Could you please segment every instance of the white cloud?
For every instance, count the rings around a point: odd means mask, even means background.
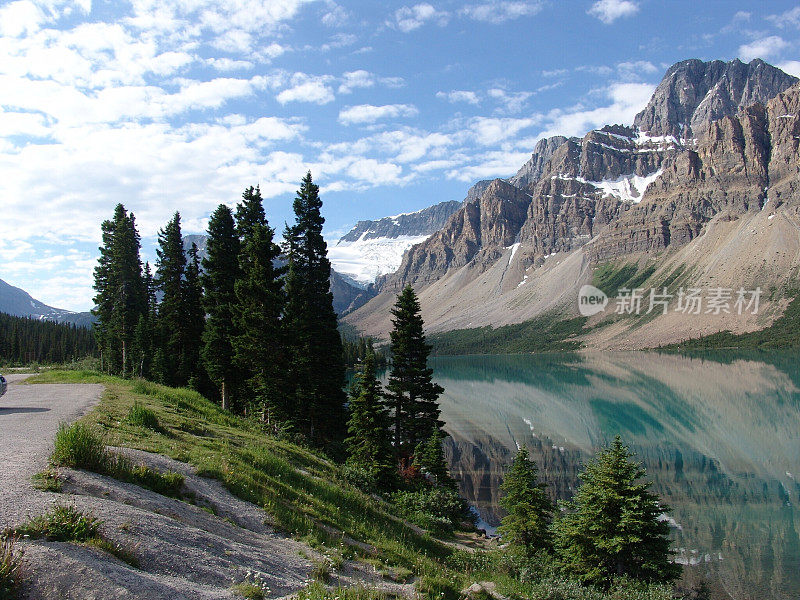
[[[335,98],[333,91],[328,84],[331,78],[326,76],[315,77],[300,73],[296,73],[292,78],[292,87],[284,90],[275,97],[282,105],[291,102],[308,102],[322,105],[333,101]]]
[[[215,69],[215,70],[225,72],[239,70],[248,70],[253,68],[254,64],[250,61],[236,60],[225,57],[221,58],[212,58],[206,59],[205,63]]]
[[[645,76],[651,75],[656,73],[660,70],[649,61],[638,60],[640,61],[631,61],[618,63],[616,67],[620,77],[627,81],[636,80],[640,80]]]
[[[530,151],[519,152],[507,151],[493,151],[473,158],[478,161],[474,164],[463,166],[447,171],[446,176],[451,179],[467,182],[495,177],[507,177],[514,174],[530,157]]]
[[[474,20],[498,24],[510,20],[522,17],[535,15],[542,10],[543,3],[540,1],[506,1],[492,0],[494,1],[467,6],[460,10],[458,13]]]
[[[548,115],[548,126],[539,134],[540,138],[556,135],[573,136],[582,136],[590,130],[608,124],[630,124],[637,113],[643,109],[649,101],[655,89],[655,85],[642,83],[614,83],[603,91],[603,95],[610,100],[611,104],[592,109],[578,107],[574,109],[558,109],[551,111]]]
[[[520,112],[524,107],[527,101],[534,94],[531,92],[511,92],[498,88],[493,88],[487,91],[489,96],[502,104],[503,108],[503,112],[512,114]],[[546,86],[548,89],[552,86]],[[552,84],[557,86],[559,84]]]
[[[475,117],[468,122],[468,129],[470,134],[479,145],[485,146],[489,146],[508,141],[514,136],[522,130],[537,124],[538,119],[532,118],[524,118],[520,119],[506,118]]]
[[[743,61],[748,62],[756,58],[760,58],[764,59],[778,54],[791,45],[779,36],[768,36],[740,46],[738,52],[739,56]]]
[[[402,167],[390,162],[380,162],[374,159],[369,158],[365,158],[354,161],[346,170],[347,174],[355,179],[366,182],[372,182],[379,181],[383,183],[402,183]]]
[[[611,24],[618,19],[624,17],[629,17],[635,14],[639,11],[639,7],[637,3],[630,0],[597,0],[586,13],[597,18],[602,22],[606,24]]]
[[[348,107],[340,111],[338,119],[340,123],[345,125],[360,124],[369,124],[381,119],[404,117],[412,117],[418,115],[418,110],[413,105],[399,104],[377,106],[365,104],[361,105]]]
[[[436,93],[436,98],[444,99],[451,103],[455,103],[466,102],[466,103],[476,105],[480,103],[480,99],[476,93],[472,91],[458,90],[453,90],[449,92],[444,92],[440,91]]]
[[[321,20],[324,25],[328,27],[341,27],[349,20],[349,13],[341,6],[335,3],[331,3],[327,12],[323,15]]]
[[[800,27],[800,6],[797,6],[781,14],[773,15],[769,15],[765,17],[768,21],[771,21],[776,26],[780,28],[793,27]]]
[[[339,94],[348,94],[357,88],[367,88],[372,87],[375,83],[374,77],[368,71],[362,70],[356,70],[358,71],[346,72],[343,75],[343,80],[338,89]]]
[[[394,21],[387,23],[405,33],[407,33],[417,29],[429,22],[435,22],[440,26],[446,25],[449,20],[449,13],[443,11],[439,11],[428,3],[421,3],[410,7],[404,6],[394,12]]]
[[[776,64],[776,66],[785,72],[796,77],[800,78],[800,61],[787,61]]]
[[[34,33],[40,29],[43,23],[47,22],[47,17],[34,3],[26,0],[15,1],[10,3],[0,9],[0,35],[4,36],[15,37]]]

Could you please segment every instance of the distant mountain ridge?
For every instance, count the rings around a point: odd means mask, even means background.
[[[90,326],[95,320],[94,316],[88,312],[77,312],[51,307],[35,299],[27,292],[0,279],[0,312],[16,316],[73,324],[86,327]]]

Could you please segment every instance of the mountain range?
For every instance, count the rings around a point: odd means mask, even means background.
[[[760,311],[741,315],[732,310],[689,315],[672,309],[645,319],[623,318],[614,311],[619,304],[611,301],[603,312],[589,318],[578,339],[586,346],[604,348],[652,347],[726,329],[739,332],[762,328],[780,315],[800,277],[800,230],[798,210],[798,140],[800,136],[800,87],[796,78],[762,61],[705,62],[692,59],[670,66],[649,102],[630,125],[608,124],[580,138],[557,136],[538,141],[529,161],[510,179],[490,181],[455,210],[438,231],[406,250],[397,270],[376,278],[376,297],[344,318],[363,333],[383,338],[390,329],[390,307],[397,292],[408,283],[416,288],[429,332],[516,324],[547,315],[554,320],[578,317],[578,292],[584,284],[610,282],[642,288],[763,289]]]
[[[83,326],[89,326],[94,321],[94,317],[88,312],[74,312],[49,306],[35,299],[25,291],[0,280],[0,312],[16,316],[67,323]]]

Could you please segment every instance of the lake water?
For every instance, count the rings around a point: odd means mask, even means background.
[[[489,524],[498,523],[498,485],[519,444],[528,445],[554,498],[569,498],[576,485],[578,468],[601,445],[620,434],[646,468],[654,489],[672,508],[670,515],[678,560],[686,565],[684,579],[688,583],[702,576],[711,582],[715,598],[799,600],[800,596],[800,354],[719,354],[693,358],[665,354],[632,352],[567,355],[438,357],[431,360],[436,379],[446,390],[440,401],[449,434],[448,455],[462,490]]]

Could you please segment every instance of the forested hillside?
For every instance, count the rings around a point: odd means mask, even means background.
[[[60,364],[96,355],[97,347],[92,330],[88,328],[25,317],[19,317],[0,313],[0,364],[29,363]]]

